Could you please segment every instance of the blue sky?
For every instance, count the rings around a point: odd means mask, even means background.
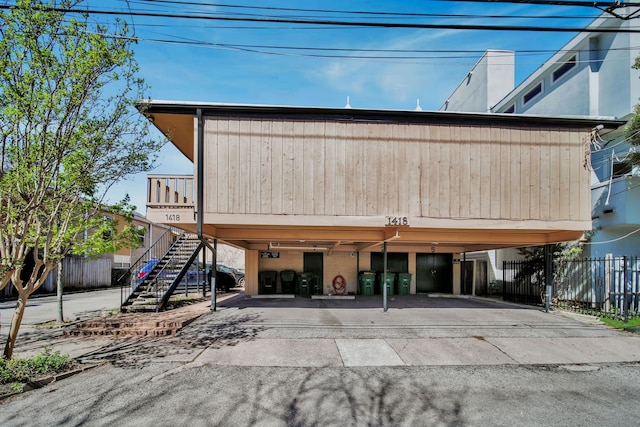
[[[348,95],[353,108],[400,109],[413,110],[419,98],[422,110],[437,110],[487,48],[516,50],[516,85],[573,37],[576,33],[518,32],[475,30],[384,28],[345,28],[288,24],[231,22],[135,16],[127,17],[141,41],[134,47],[141,75],[151,87],[149,97],[153,99],[329,107],[343,107]],[[282,17],[379,22],[585,27],[600,13],[596,8],[439,1],[300,1],[219,0],[216,7],[199,4],[180,5],[158,1],[91,0],[86,3],[93,9],[103,10],[227,16]],[[120,184],[109,193],[112,202],[128,192],[141,213],[145,212],[146,174],[140,174]],[[151,173],[192,173],[192,166],[168,143],[160,153],[157,169]],[[440,17],[352,16],[347,11],[476,15],[526,16],[528,18]],[[283,50],[282,47],[296,48],[367,49],[386,50],[381,52]],[[297,8],[344,11],[339,13],[269,10],[257,7]],[[110,18],[92,14],[91,20],[103,21]],[[325,54],[344,57],[318,58],[310,55]],[[354,58],[355,55],[385,57],[373,59]],[[253,6],[257,8],[234,8],[220,5]],[[214,3],[209,0],[191,0],[191,3]],[[226,47],[220,45],[244,45],[242,49]],[[419,50],[443,51],[438,53],[416,52]]]

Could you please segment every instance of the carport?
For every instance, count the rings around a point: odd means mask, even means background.
[[[346,281],[345,293],[358,294],[358,274],[364,271],[387,271],[389,261],[403,263],[411,275],[410,292],[460,293],[460,260],[469,251],[548,244],[581,238],[582,231],[591,229],[588,146],[596,126],[602,125],[602,134],[621,125],[619,121],[582,117],[539,117],[508,114],[482,114],[246,105],[160,101],[152,101],[140,107],[153,123],[194,165],[193,176],[149,175],[147,218],[195,233],[203,239],[226,243],[245,250],[246,295],[260,295],[261,273],[276,271],[317,272],[323,296],[333,293],[338,275]],[[277,276],[274,292],[282,294],[282,282]]]

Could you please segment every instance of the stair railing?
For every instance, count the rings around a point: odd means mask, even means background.
[[[141,282],[138,276],[142,268],[152,259],[161,259],[169,251],[172,245],[185,233],[179,230],[171,228],[161,235],[144,253],[139,259],[134,262],[126,272],[116,279],[116,286],[119,286],[121,290],[121,298],[120,305],[121,307],[128,298],[135,290]]]
[[[184,277],[189,267],[201,249],[201,244],[199,240],[195,240],[191,246],[189,241],[183,241],[188,237],[184,233],[173,245],[162,260],[162,266],[160,270],[152,272],[154,275],[147,289],[147,293],[152,293],[155,297],[148,302],[153,301],[156,306],[156,311],[161,310],[168,300],[171,294],[177,285]],[[169,256],[173,249],[177,250]]]

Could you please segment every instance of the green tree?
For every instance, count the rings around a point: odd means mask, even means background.
[[[543,304],[546,290],[546,280],[544,268],[544,246],[528,247],[518,248],[518,253],[524,257],[524,263],[514,278],[515,283],[525,282],[537,285],[540,296]],[[551,244],[551,249],[553,261],[553,281],[557,290],[565,277],[567,267],[571,262],[577,260],[582,254],[583,248],[580,241]],[[585,234],[589,237],[593,234],[587,231]]]
[[[43,284],[49,273],[66,254],[73,253],[91,256],[114,249],[138,237],[130,225],[118,234],[114,221],[106,220],[106,213],[117,212],[130,219],[134,208],[128,204],[127,198],[115,206],[104,207],[105,193],[114,183],[131,174],[150,170],[161,143],[149,137],[149,124],[131,105],[143,97],[145,84],[138,76],[138,67],[132,51],[133,39],[125,22],[115,20],[107,24],[90,25],[87,15],[70,14],[64,11],[79,7],[81,2],[70,0],[45,2],[41,0],[17,0],[14,6],[0,13],[0,290],[10,284],[17,290],[18,298],[4,353],[7,358],[11,358],[28,297]]]
[[[632,144],[636,146],[640,145],[640,105],[635,105],[633,113],[625,129],[627,138]],[[630,152],[628,162],[632,165],[636,165],[640,164],[640,152]],[[631,67],[635,69],[640,69],[640,57],[636,57],[634,65]]]

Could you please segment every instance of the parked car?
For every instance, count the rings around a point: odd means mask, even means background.
[[[221,263],[217,263],[217,267],[218,271],[221,271],[232,276],[234,280],[236,286],[244,287],[245,281],[245,277],[244,279],[245,274],[243,269],[238,269],[231,267],[225,265]]]
[[[138,284],[142,283],[144,280],[151,272],[159,261],[158,259],[148,259],[143,266],[139,271],[137,276],[138,282]]]
[[[245,273],[244,269],[239,269],[233,268],[235,280],[236,279],[237,286],[244,287],[245,285]]]
[[[138,275],[138,283],[141,283],[153,270],[159,261],[158,259],[153,258],[146,261],[143,267],[139,270]],[[188,272],[188,279],[191,281],[195,280],[197,276],[197,272],[194,266]]]
[[[223,269],[218,268],[216,279],[217,288],[228,292],[232,288],[236,286],[236,280],[234,274]],[[158,263],[160,259],[148,259],[138,273],[138,284],[142,283],[146,277],[150,274]],[[187,274],[188,283],[189,282],[194,284],[198,277],[197,265],[192,265]]]
[[[228,293],[230,289],[236,287],[236,282],[234,276],[231,274],[217,269],[216,278],[216,289],[223,290]]]

